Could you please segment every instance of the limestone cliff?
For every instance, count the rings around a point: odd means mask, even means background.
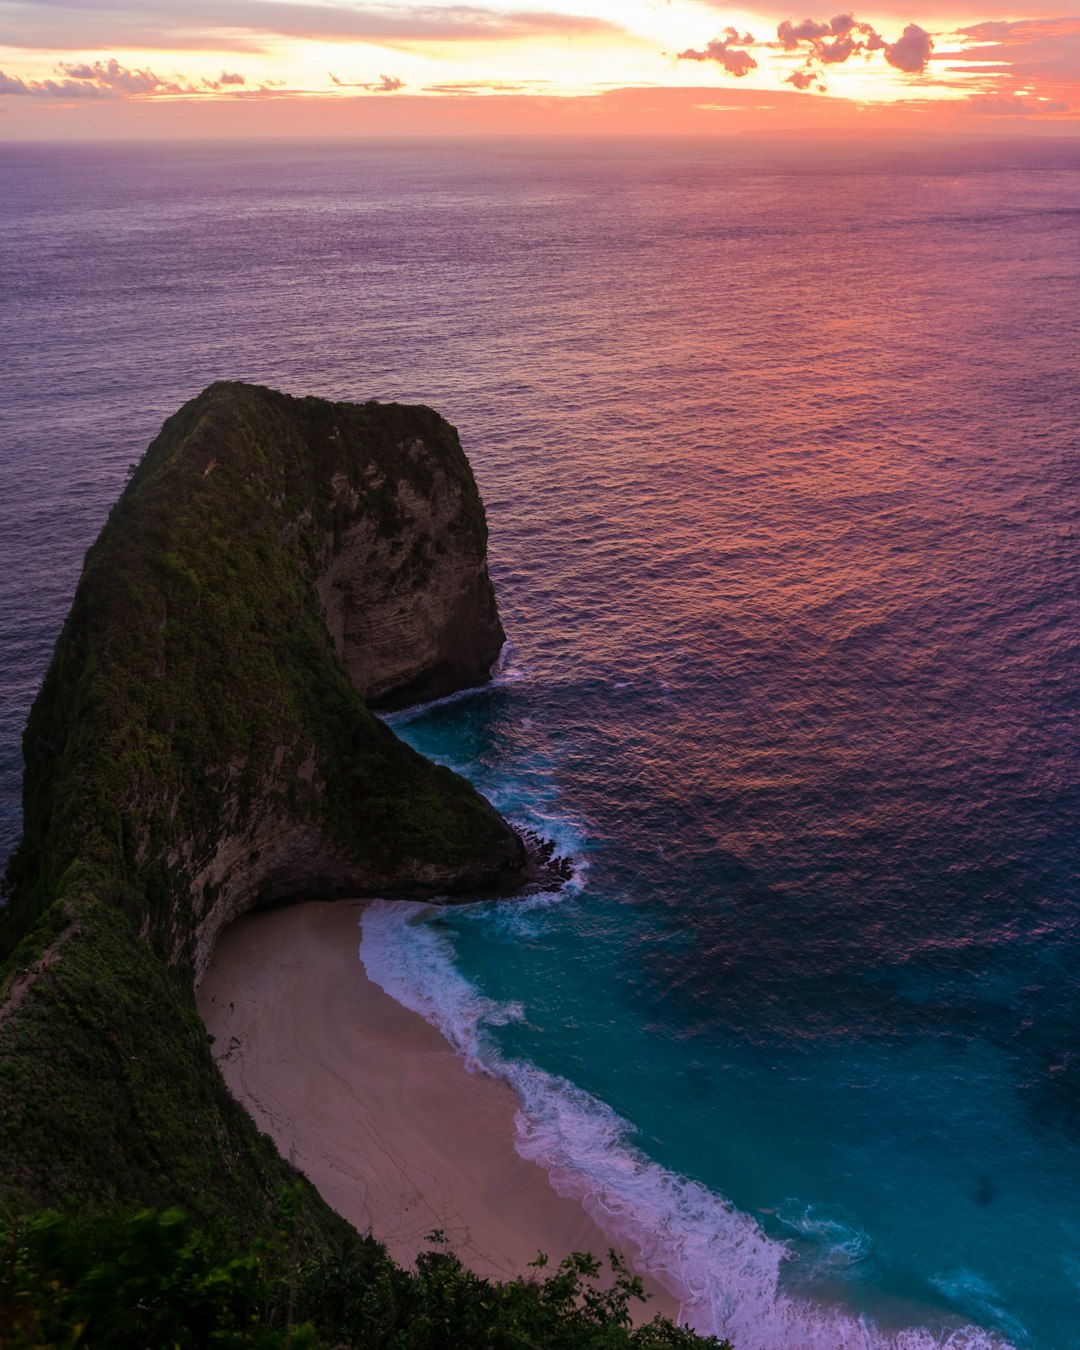
[[[393,708],[434,698],[486,681],[505,640],[486,567],[484,533],[478,516],[473,483],[447,471],[444,448],[416,436],[401,442],[402,457],[410,472],[396,483],[395,498],[401,521],[392,533],[380,532],[377,521],[363,514],[335,544],[317,584],[334,644],[355,687],[372,706]],[[354,512],[360,504],[357,490],[339,477],[335,490],[347,496]],[[415,479],[421,474],[426,489],[420,490]]]
[[[521,873],[525,853],[520,839],[468,783],[414,753],[368,710],[365,699],[395,705],[485,680],[503,639],[486,566],[486,525],[471,471],[452,428],[429,409],[297,399],[251,386],[218,383],[171,418],[140,464],[87,560],[70,614],[25,734],[25,835],[8,872],[9,903],[0,940],[13,954],[0,979],[0,1188],[37,1199],[116,1197],[258,1214],[280,1166],[222,1092],[190,996],[221,925],[253,905],[312,895],[453,893],[505,885]]]

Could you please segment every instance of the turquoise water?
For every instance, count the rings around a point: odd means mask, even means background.
[[[1068,1223],[1080,1190],[1061,1170],[1060,1142],[1040,1139],[1013,1088],[1005,1055],[977,1038],[838,1035],[822,1046],[815,1034],[734,1036],[686,1017],[667,986],[701,932],[673,921],[651,892],[651,883],[679,892],[662,843],[650,867],[628,878],[609,856],[616,841],[595,837],[579,811],[566,759],[533,734],[536,687],[508,681],[489,692],[393,719],[397,730],[418,749],[471,775],[509,817],[553,837],[578,866],[574,881],[561,896],[446,910],[387,904],[365,919],[363,957],[376,981],[437,1024],[467,1058],[510,1080],[524,1101],[518,1148],[551,1170],[558,1189],[582,1199],[602,1223],[682,1294],[686,1319],[702,1329],[733,1335],[739,1347],[1071,1344],[1080,1230]],[[758,977],[766,990],[771,977],[767,946]],[[967,1320],[1002,1334],[983,1336]]]
[[[420,914],[411,906],[375,907],[365,918],[364,959],[384,984],[439,1023],[465,1054],[510,1078],[524,1102],[519,1145],[682,1288],[690,1320],[734,1335],[739,1350],[989,1344],[1057,1350],[1080,1347],[1080,853],[1080,382],[1080,155],[1073,145],[717,143],[0,148],[5,363],[0,370],[0,839],[17,837],[21,730],[88,546],[160,421],[214,378],[244,378],[304,394],[430,402],[459,427],[489,511],[492,571],[513,648],[494,687],[395,721],[408,740],[469,774],[511,818],[552,837],[575,865],[574,883],[555,899]]]

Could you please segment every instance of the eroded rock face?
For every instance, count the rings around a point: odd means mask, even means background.
[[[334,646],[358,692],[375,708],[398,708],[486,682],[505,639],[486,565],[486,532],[477,529],[475,505],[467,486],[447,473],[438,450],[417,436],[401,443],[402,459],[431,483],[428,492],[418,492],[414,478],[401,478],[393,487],[399,521],[392,535],[381,533],[372,517],[364,517],[331,544],[329,560],[317,583]],[[339,482],[339,494],[349,490]]]
[[[172,961],[191,960],[194,967],[193,987],[198,988],[222,929],[252,908],[305,899],[353,898],[367,894],[428,898],[491,890],[513,883],[526,861],[524,843],[515,835],[502,837],[485,862],[473,859],[466,867],[403,859],[401,868],[380,873],[367,866],[362,867],[312,820],[301,822],[270,807],[257,813],[242,831],[221,836],[201,867],[190,868],[192,901],[203,910],[194,927],[194,947],[186,921],[178,925]],[[491,808],[492,823],[501,834],[506,825]]]

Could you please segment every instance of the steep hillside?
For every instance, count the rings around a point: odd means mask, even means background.
[[[148,451],[92,549],[25,736],[24,838],[9,868],[0,950],[9,955],[0,975],[0,1194],[12,1205],[180,1204],[207,1221],[254,1233],[267,1227],[274,1193],[292,1174],[223,1089],[191,997],[221,925],[253,905],[310,895],[463,893],[512,883],[524,865],[523,843],[469,784],[406,748],[368,709],[367,700],[391,706],[477,683],[486,678],[503,640],[487,570],[484,511],[455,431],[429,409],[297,399],[241,384],[217,384],[171,417]],[[334,1232],[340,1223],[310,1192],[307,1201],[312,1235]]]

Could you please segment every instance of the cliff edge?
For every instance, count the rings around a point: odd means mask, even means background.
[[[0,1118],[0,1194],[16,1205],[180,1204],[207,1220],[262,1232],[272,1196],[291,1173],[223,1088],[191,995],[222,925],[254,905],[310,896],[463,893],[512,883],[525,862],[522,841],[468,783],[405,747],[369,709],[441,695],[486,680],[504,639],[486,566],[486,525],[475,483],[453,428],[430,409],[292,398],[264,388],[216,383],[165,423],[89,552],[75,598],[25,734],[24,836],[7,872],[8,905],[0,928]],[[311,1192],[306,1196],[312,1232],[326,1236],[341,1225]]]

